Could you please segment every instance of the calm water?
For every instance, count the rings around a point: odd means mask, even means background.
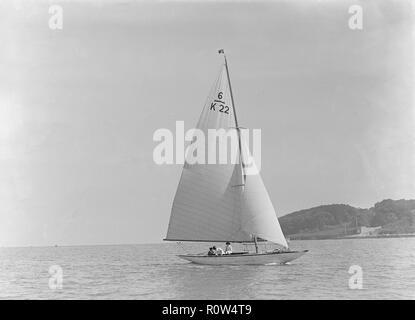
[[[181,260],[174,255],[189,250],[204,251],[206,244],[178,246],[174,243],[143,245],[57,247],[0,248],[0,299],[13,299],[317,299],[415,299],[415,238],[396,238],[394,239],[367,239],[304,241],[291,241],[291,248],[309,249],[310,252],[290,265],[278,266],[197,266]],[[58,264],[63,270],[63,288],[54,290],[49,288],[49,267]],[[358,264],[363,270],[363,289],[349,289],[349,267]]]

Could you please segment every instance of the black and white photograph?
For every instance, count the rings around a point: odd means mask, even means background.
[[[415,2],[411,0],[271,0],[256,1],[182,0],[1,0],[0,5],[0,300],[158,300],[161,304],[151,312],[166,319],[254,316],[254,301],[275,300],[415,300]],[[183,301],[202,300],[201,308]]]

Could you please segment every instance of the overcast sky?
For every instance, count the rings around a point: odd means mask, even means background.
[[[160,166],[153,163],[152,152],[157,143],[152,140],[153,132],[160,128],[174,129],[176,120],[184,120],[187,128],[194,127],[222,61],[216,50],[223,47],[227,52],[239,121],[242,126],[262,129],[262,175],[278,215],[323,204],[344,203],[360,207],[368,207],[385,198],[415,198],[414,37],[414,10],[409,1],[295,1],[251,3],[179,2],[90,1],[86,3],[50,1],[62,4],[63,30],[49,30],[49,1],[1,1],[0,7],[0,245],[55,245],[159,242],[165,236],[172,202],[181,172],[181,165]],[[349,5],[361,3],[363,10],[363,30],[351,30],[348,25]]]

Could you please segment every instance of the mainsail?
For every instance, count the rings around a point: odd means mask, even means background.
[[[208,154],[204,164],[200,163],[190,164],[187,158],[192,155],[187,154],[185,164],[174,200],[166,239],[171,241],[252,242],[255,236],[274,242],[284,247],[288,246],[279,224],[275,211],[259,173],[252,175],[245,175],[243,163],[243,155],[244,142],[240,138],[228,73],[226,58],[225,62],[206,102],[196,128],[204,133],[207,154],[217,147],[216,142],[208,139],[209,129],[224,130],[230,134],[237,134],[239,138],[236,157],[242,161],[232,161],[228,156],[228,162],[224,164],[220,163],[219,152],[216,152],[216,164],[208,163]],[[232,153],[232,148],[228,148],[228,155]]]

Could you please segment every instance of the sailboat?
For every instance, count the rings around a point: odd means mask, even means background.
[[[238,156],[240,161],[216,164],[189,163],[186,158],[180,180],[173,203],[167,232],[166,241],[212,242],[250,243],[255,245],[255,252],[244,251],[220,255],[209,255],[205,253],[188,254],[178,255],[178,257],[197,264],[218,265],[251,265],[284,264],[296,259],[304,254],[309,250],[297,251],[290,250],[277,218],[274,208],[259,172],[247,174],[245,141],[242,141],[241,128],[238,123],[232,90],[227,59],[224,50],[220,49],[219,54],[223,55],[224,61],[217,79],[213,86],[196,127],[208,136],[208,129],[236,130],[238,141]],[[257,244],[262,241],[268,241],[276,244],[277,249],[269,251],[260,251]]]

